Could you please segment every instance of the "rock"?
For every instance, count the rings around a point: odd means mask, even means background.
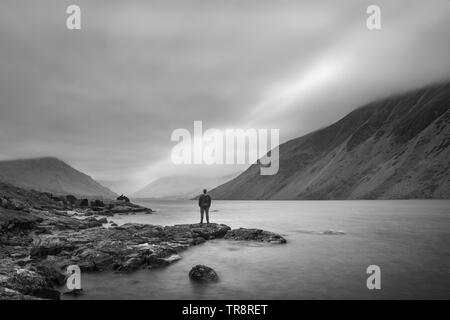
[[[72,204],[72,205],[76,204],[77,198],[75,196],[71,195],[67,195],[65,198],[66,202]]]
[[[79,230],[88,228],[99,227],[103,224],[93,217],[89,217],[84,219],[78,219],[74,217],[71,217],[67,215],[63,216],[53,215],[49,213],[42,213],[43,221],[40,225],[42,228],[60,230],[64,230],[68,229],[75,230]]]
[[[22,211],[8,210],[0,207],[0,233],[6,230],[11,231],[15,230],[20,231],[30,230],[36,228],[39,223],[43,221],[43,218],[31,213],[21,212]]]
[[[197,265],[191,269],[189,273],[189,276],[192,280],[200,282],[215,282],[219,280],[219,278],[216,272],[211,268],[207,266],[203,265]]]
[[[320,232],[320,234],[329,235],[343,235],[347,234],[343,231],[339,230],[326,230],[322,232]]]
[[[240,229],[235,229],[228,231],[224,237],[225,239],[236,240],[246,240],[266,242],[280,244],[286,243],[286,240],[280,235],[271,232],[258,229],[254,229],[238,228]]]
[[[111,208],[111,212],[116,213],[127,213],[132,212],[132,208],[128,207],[130,206],[118,205],[120,206],[117,206],[112,209]]]
[[[102,224],[108,223],[108,222],[107,218],[103,217],[104,218],[97,219],[98,222]]]
[[[209,223],[211,224],[187,224],[171,226],[164,227],[164,231],[172,235],[172,238],[186,238],[187,236],[192,239],[200,237],[207,240],[217,238],[222,238],[231,228],[228,226],[221,224]]]
[[[104,210],[96,212],[97,215],[110,216],[110,217],[114,216],[114,213],[110,211],[106,210]]]
[[[87,207],[89,206],[89,202],[88,199],[81,199],[77,201],[77,206],[82,207]]]
[[[56,266],[54,265],[49,261],[44,261],[39,264],[36,267],[37,272],[43,276],[47,281],[47,285],[50,286],[60,286],[64,284],[66,279],[66,275]]]
[[[35,297],[27,295],[25,295],[19,292],[18,291],[3,287],[0,286],[0,300],[40,300],[40,298]]]
[[[8,201],[7,199],[0,197],[0,207],[6,208]]]
[[[63,293],[63,295],[67,295],[78,296],[82,294],[83,289],[82,288],[80,289],[74,289]]]
[[[17,199],[11,198],[9,199],[8,199],[5,207],[6,209],[17,210],[25,210],[30,208],[30,205],[24,201],[19,200]]]
[[[47,238],[31,248],[30,253],[30,258],[45,258],[50,255],[56,255],[63,251],[73,251],[75,247],[74,245],[61,239],[57,237],[49,237]]]
[[[116,269],[119,271],[125,272],[134,271],[138,269],[148,261],[148,258],[146,253],[142,253],[136,252],[132,254],[125,257],[125,262]]]
[[[194,239],[194,244],[197,245],[201,244],[207,241],[202,237],[198,237]]]
[[[114,263],[114,259],[112,255],[95,249],[86,249],[76,255],[77,260],[76,263],[79,264],[81,270],[90,272],[95,271],[99,271],[111,269],[112,264]]]
[[[48,280],[33,267],[20,267],[10,260],[4,259],[0,267],[0,287],[7,288],[16,292],[18,292],[24,295],[46,299],[60,300],[60,293],[52,287]]]
[[[53,210],[53,213],[60,216],[67,216],[68,214],[68,212],[67,211],[57,210]]]
[[[123,201],[128,203],[129,202],[130,202],[129,198],[125,196],[123,194],[116,199],[119,201]]]
[[[172,263],[177,261],[181,259],[181,256],[177,254],[174,254],[166,258],[163,259],[169,263]]]
[[[101,208],[105,207],[104,202],[100,200],[93,200],[91,203],[91,207],[101,207]]]
[[[57,202],[64,202],[66,201],[65,198],[66,197],[58,196],[52,196],[52,200],[56,201]]]

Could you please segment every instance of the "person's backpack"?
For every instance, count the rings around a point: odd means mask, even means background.
[[[201,196],[201,200],[200,202],[202,207],[206,207],[210,206],[210,196],[208,195],[203,195]]]

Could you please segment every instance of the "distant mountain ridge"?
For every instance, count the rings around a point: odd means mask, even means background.
[[[258,165],[253,165],[238,177],[214,189],[210,193],[214,199],[385,199],[435,198],[450,199],[450,82],[430,86],[368,104],[355,110],[340,120],[331,125],[280,145],[280,169],[277,175],[261,177]]]
[[[174,200],[186,200],[191,199],[201,193],[204,188],[208,189],[213,188],[235,177],[238,174],[234,174],[216,178],[192,176],[171,176],[158,179],[152,182],[140,190],[131,195],[132,197],[137,198],[171,199]]]
[[[71,194],[76,196],[95,197],[111,199],[117,196],[114,192],[103,186],[87,175],[73,168],[64,162],[56,158],[50,157],[26,159],[0,161],[0,181],[8,183],[26,189],[52,193],[56,195],[64,195]]]

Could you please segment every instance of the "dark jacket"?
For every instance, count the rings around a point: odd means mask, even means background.
[[[210,207],[211,205],[211,197],[207,194],[202,194],[201,196],[200,194],[199,200],[198,202],[199,206],[204,208],[206,207]]]

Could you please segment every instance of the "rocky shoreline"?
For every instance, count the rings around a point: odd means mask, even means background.
[[[179,252],[212,239],[242,240],[260,241],[276,244],[286,243],[285,239],[279,235],[258,229],[232,229],[228,226],[221,224],[191,224],[164,226],[130,223],[119,226],[110,225],[105,217],[98,217],[115,211],[118,214],[135,214],[137,210],[144,213],[152,213],[151,209],[141,207],[123,200],[106,204],[90,201],[97,207],[103,206],[103,210],[94,210],[92,206],[81,206],[75,202],[64,201],[49,194],[25,190],[0,183],[0,299],[59,299],[61,293],[55,288],[64,284],[67,276],[65,270],[70,265],[78,265],[82,272],[112,271],[122,273],[142,269],[150,269],[164,267],[180,259]]]

